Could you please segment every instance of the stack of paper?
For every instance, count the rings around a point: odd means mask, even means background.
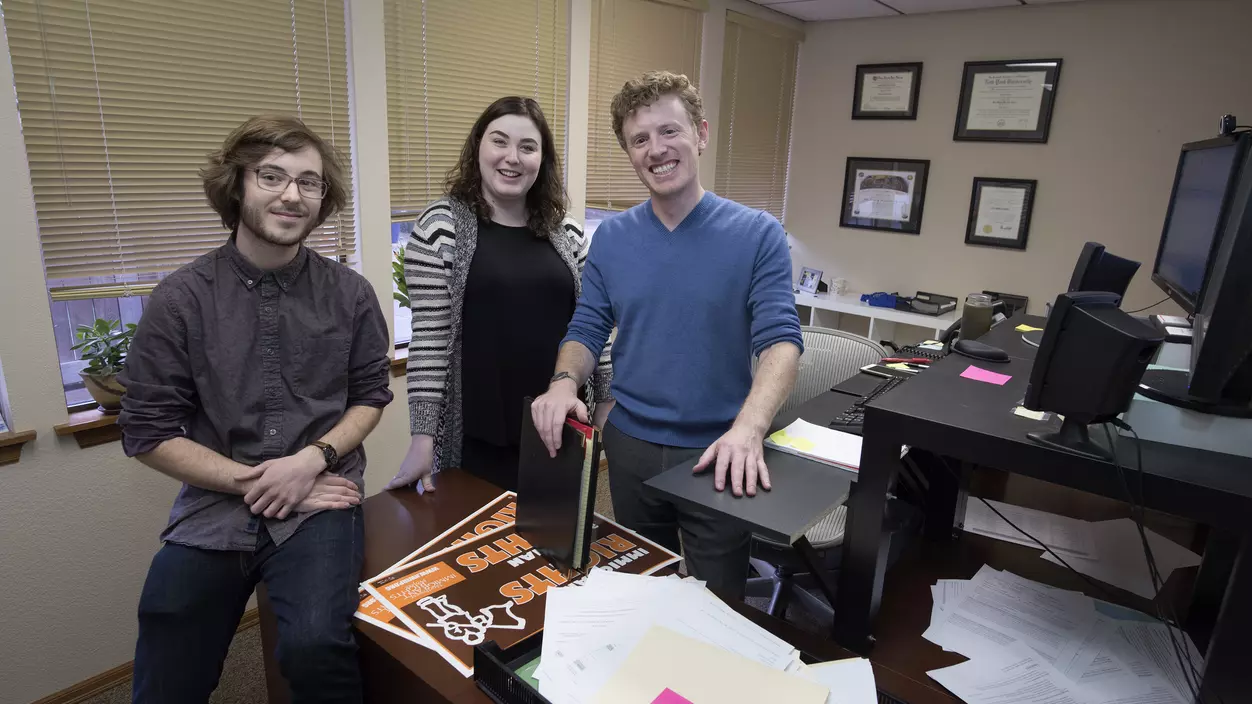
[[[942,580],[931,588],[934,599],[931,624],[922,637],[971,659],[967,662],[927,673],[969,704],[1011,701],[1026,704],[1188,704],[1193,701],[1191,684],[1171,645],[1171,636],[1197,673],[1203,660],[1186,634],[1144,614],[1095,600],[1080,593],[1061,590],[984,566],[972,580]]]
[[[581,589],[556,590],[548,593],[540,664],[535,673],[541,694],[554,704],[579,704],[583,702],[651,702],[667,689],[690,701],[809,701],[820,704],[835,692],[822,676],[834,676],[852,692],[868,690],[868,698],[842,694],[836,701],[842,704],[873,704],[877,701],[869,665],[845,667],[839,674],[805,666],[798,658],[797,650],[732,610],[694,579],[656,578],[593,570]],[[717,682],[734,684],[735,696],[729,698]],[[659,655],[685,643],[678,656]],[[702,644],[699,657],[690,642]],[[673,670],[657,665],[672,660]],[[760,699],[758,688],[771,696]]]
[[[813,424],[801,419],[797,419],[785,428],[777,431],[769,436],[765,441],[766,446],[854,472],[858,472],[860,463],[862,440],[860,436]]]
[[[1076,571],[1149,599],[1155,598],[1156,592],[1148,570],[1137,525],[1129,518],[1098,522],[1090,522],[994,501],[986,501],[1019,528],[1045,544]],[[981,501],[971,498],[967,505],[964,527],[966,531],[1038,549],[1038,543],[1003,520]],[[1176,568],[1194,566],[1200,564],[1200,556],[1145,528],[1146,535],[1162,579],[1167,579]],[[1041,549],[1041,558],[1057,564],[1061,561]]]

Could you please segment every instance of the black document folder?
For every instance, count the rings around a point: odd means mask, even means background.
[[[563,427],[561,447],[555,458],[551,457],[535,427],[531,415],[531,399],[526,399],[523,411],[517,498],[516,527],[519,534],[544,556],[562,568],[583,571],[588,563],[600,452],[600,437],[595,428],[568,418]]]

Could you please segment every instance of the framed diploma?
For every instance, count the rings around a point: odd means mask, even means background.
[[[844,190],[840,221],[842,227],[889,231],[916,235],[920,232],[930,160],[848,157],[846,166]]]
[[[894,64],[869,64],[856,66],[852,119],[895,119],[916,120],[919,94],[923,63],[898,63]]]
[[[1022,250],[1026,248],[1037,182],[1033,180],[975,177],[973,183],[970,209],[965,240],[966,244],[982,245]]]
[[[1062,59],[1030,59],[1026,60],[970,62],[965,63],[953,140],[962,141],[977,141],[1047,143],[1062,62]]]

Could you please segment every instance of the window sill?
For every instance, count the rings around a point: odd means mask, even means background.
[[[0,433],[0,466],[16,463],[20,460],[21,452],[25,443],[33,441],[37,435],[36,431],[30,431],[10,432]]]
[[[395,349],[390,364],[392,377],[398,377],[406,375],[408,352],[408,347]]]
[[[82,411],[71,413],[67,422],[53,428],[57,436],[72,436],[82,449],[120,440],[122,435],[120,427],[116,425],[118,415],[107,415],[96,409],[91,409]]]

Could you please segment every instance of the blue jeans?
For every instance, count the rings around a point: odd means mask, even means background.
[[[134,665],[133,700],[136,704],[197,704],[207,702],[219,679],[225,657],[243,611],[258,582],[265,583],[277,622],[277,659],[295,704],[310,702],[361,702],[361,683],[351,619],[358,605],[357,589],[363,560],[363,523],[360,506],[349,510],[326,511],[307,519],[283,545],[275,545],[261,522],[255,551],[215,551],[167,543],[155,555],[139,602],[139,634]]]

